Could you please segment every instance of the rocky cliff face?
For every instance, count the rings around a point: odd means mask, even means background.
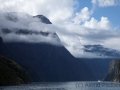
[[[111,81],[120,82],[120,59],[114,59],[116,60],[112,60],[110,63],[109,71],[108,75],[104,78],[104,81]]]
[[[5,57],[1,56],[0,57],[0,85],[16,85],[26,83],[30,83],[30,79],[26,71],[21,68],[21,66],[20,66],[15,62]]]

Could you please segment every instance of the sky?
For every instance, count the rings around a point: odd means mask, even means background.
[[[26,13],[33,16],[36,15],[43,15],[47,17],[52,23],[52,26],[44,26],[49,28],[48,29],[52,30],[55,32],[56,32],[63,44],[70,52],[72,54],[76,57],[99,57],[94,53],[90,53],[84,52],[84,45],[94,45],[98,44],[102,45],[107,48],[115,49],[119,51],[120,51],[120,47],[119,49],[120,43],[120,23],[119,19],[120,13],[120,0],[73,0],[0,0],[0,12],[21,12]]]

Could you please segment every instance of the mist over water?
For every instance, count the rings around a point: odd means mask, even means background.
[[[120,83],[108,82],[63,82],[59,83],[61,82],[57,83],[59,82],[49,83],[45,82],[47,83],[35,83],[22,85],[16,86],[12,86],[0,87],[0,90],[119,90],[120,88]]]

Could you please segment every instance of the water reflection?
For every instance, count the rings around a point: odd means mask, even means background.
[[[59,83],[56,82],[52,83],[34,83],[28,84],[17,86],[12,86],[0,87],[0,90],[120,90],[120,83],[106,82],[63,82]]]

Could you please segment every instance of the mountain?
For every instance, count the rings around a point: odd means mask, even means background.
[[[97,80],[101,80],[108,74],[109,64],[112,59],[113,58],[80,58],[80,60],[84,61],[86,63],[93,73]]]
[[[104,47],[104,46],[99,44],[97,45],[84,45],[84,49],[83,50],[89,54],[89,53],[94,55],[93,58],[81,58],[81,60],[82,60],[87,64],[94,74],[96,76],[97,80],[102,80],[108,73],[109,68],[109,64],[111,61],[112,60],[116,58],[119,58],[120,56],[120,51],[113,49]]]
[[[82,61],[73,57],[64,47],[61,47],[48,44],[40,43],[36,44],[32,43],[4,43],[5,47],[8,48],[11,53],[7,55],[6,53],[6,57],[10,57],[9,58],[14,60],[22,66],[30,75],[32,80],[35,81],[70,81],[92,80],[96,80],[93,74],[87,65]],[[31,77],[36,73],[30,73],[31,71],[29,67],[31,67],[34,72],[36,72],[37,75],[36,75],[38,79],[34,79],[34,77]],[[8,55],[12,54],[11,55],[11,56]],[[88,75],[89,72],[89,77]],[[1,53],[2,55],[2,52]]]
[[[14,85],[26,83],[30,83],[30,79],[26,71],[21,68],[21,66],[20,66],[15,62],[14,61],[2,56],[0,56],[0,85]]]
[[[105,77],[108,73],[109,67],[109,63],[110,63],[112,59],[117,58],[119,58],[120,56],[120,52],[114,49],[104,47],[104,46],[99,44],[97,45],[84,45],[83,51],[88,54],[89,53],[95,56],[92,57],[94,58],[79,58],[84,61],[92,71],[95,76],[97,79],[98,80],[102,80],[104,76]]]
[[[107,58],[119,58],[120,56],[120,51],[118,51],[114,49],[107,48],[102,45],[84,45],[84,51],[87,52],[95,54],[100,57]]]
[[[62,45],[58,45],[44,42],[24,42],[20,41],[6,42],[4,41],[5,39],[5,35],[9,35],[9,34],[13,33],[16,35],[21,36],[19,35],[30,36],[35,35],[40,36],[44,36],[45,39],[48,35],[49,36],[53,38],[51,40],[55,41],[57,43],[62,44],[59,38],[55,32],[48,31],[50,32],[43,31],[39,31],[23,29],[16,29],[15,27],[15,30],[11,29],[2,28],[2,33],[4,32],[4,36],[3,37],[1,36],[2,37],[0,47],[0,54],[14,60],[15,61],[19,64],[27,71],[30,76],[31,80],[36,82],[36,81],[40,82],[41,81],[50,82],[75,81],[85,81],[96,80],[95,76],[87,65],[87,64],[80,60],[72,56],[68,50]],[[44,16],[42,15],[38,15],[33,17],[34,18],[41,19],[39,20],[43,22],[41,23],[50,24],[52,23]],[[12,20],[16,22],[20,19],[13,20],[14,18]],[[3,42],[2,41],[3,38]]]
[[[38,16],[32,16],[35,18],[40,18],[41,21],[46,24],[52,24],[49,19],[48,20],[45,16],[41,15],[36,15]]]
[[[111,81],[120,82],[120,59],[114,59],[116,60],[112,60],[110,63],[109,71],[107,75],[103,80],[106,81]]]

